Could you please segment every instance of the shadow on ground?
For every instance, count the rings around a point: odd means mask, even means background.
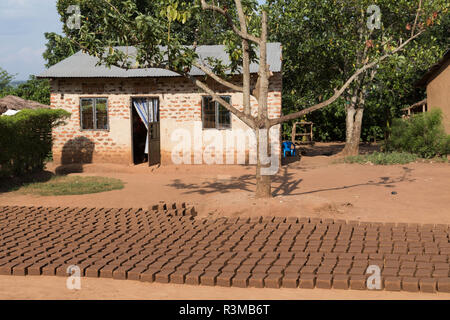
[[[378,181],[370,180],[366,182],[356,184],[339,186],[337,187],[320,189],[301,192],[300,186],[303,179],[296,178],[293,173],[289,173],[289,169],[286,165],[278,175],[274,176],[272,180],[272,196],[293,196],[340,190],[364,186],[380,186],[390,188],[394,188],[396,184],[406,181],[414,183],[415,179],[408,178],[413,170],[407,167],[402,167],[403,171],[401,175],[395,178],[389,177],[380,177]],[[185,190],[184,194],[192,194],[196,193],[202,195],[217,193],[228,193],[234,190],[238,190],[252,192],[255,190],[255,175],[251,174],[232,177],[228,179],[220,179],[218,178],[213,181],[206,181],[202,183],[185,183],[179,179],[175,179],[169,186],[181,190]]]

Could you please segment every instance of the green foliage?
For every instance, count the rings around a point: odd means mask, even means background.
[[[43,58],[48,62],[45,65],[47,68],[52,66],[63,60],[68,57],[74,54],[81,49],[79,46],[72,42],[66,37],[59,35],[55,33],[51,32],[52,33],[43,33],[47,41],[46,46],[46,50],[43,54]]]
[[[439,109],[434,109],[428,112],[415,115],[408,119],[395,119],[392,125],[390,136],[384,148],[389,151],[400,151],[413,153],[424,158],[432,158],[438,156],[442,156],[450,154],[450,136],[445,133],[442,123],[442,111]]]
[[[24,99],[29,100],[35,101],[46,105],[50,105],[50,83],[48,79],[38,79],[34,76],[30,76],[30,79],[26,82],[21,84],[16,87],[9,86],[0,91],[0,97],[11,95],[17,96]]]
[[[241,39],[231,32],[224,17],[218,13],[202,10],[198,0],[110,0],[106,1],[88,0],[57,0],[57,9],[64,24],[72,14],[66,12],[69,5],[80,5],[81,13],[81,30],[71,30],[65,24],[63,30],[68,40],[56,42],[58,37],[50,38],[48,46],[56,45],[56,49],[48,50],[46,57],[49,65],[54,61],[67,56],[69,52],[65,49],[68,41],[99,58],[103,64],[110,66],[114,65],[124,68],[135,68],[158,67],[172,70],[182,74],[190,70],[193,62],[198,58],[191,46],[194,43],[201,44],[225,44],[232,62],[226,66],[222,66],[216,60],[210,67],[221,72],[225,68],[231,70],[236,70],[242,56]],[[259,6],[257,0],[243,0],[244,10],[248,19],[249,32],[254,33],[260,32],[257,27],[259,20],[258,10]],[[234,0],[224,0],[219,3],[222,8],[226,8],[238,26]],[[112,49],[117,46],[134,46],[137,50],[136,56],[132,56],[126,52]],[[254,58],[254,48],[252,44],[250,53]],[[168,46],[163,51],[160,46]],[[136,59],[136,64],[130,61]]]
[[[2,90],[9,85],[11,81],[14,77],[14,76],[10,74],[5,70],[1,68],[0,69],[0,90]]]
[[[405,152],[390,152],[386,153],[382,152],[375,152],[370,154],[364,155],[350,156],[343,159],[344,163],[356,163],[363,164],[370,163],[376,165],[383,165],[402,164],[406,164],[417,160],[417,155]]]
[[[21,111],[13,116],[0,116],[0,177],[5,178],[22,175],[44,169],[43,168],[47,157],[51,150],[52,144],[52,128],[64,123],[64,120],[70,116],[69,112],[59,109],[39,109],[33,110],[27,109]]]
[[[41,182],[31,183],[22,187],[19,191],[26,194],[34,194],[44,196],[75,195],[89,194],[121,189],[124,189],[124,183],[119,179],[103,177],[93,177],[71,176],[57,176],[46,182]]]
[[[314,105],[330,97],[354,72],[358,67],[357,54],[367,50],[370,62],[398,45],[399,38],[406,39],[411,35],[406,24],[414,22],[418,1],[396,0],[332,0],[328,1],[318,0],[270,0],[270,41],[280,41],[283,45],[283,113],[288,114]],[[427,24],[427,20],[437,9],[439,13],[428,30],[401,52],[384,61],[378,66],[374,79],[370,81],[368,72],[364,76],[365,106],[361,139],[365,141],[382,140],[392,119],[401,115],[401,109],[423,99],[426,93],[414,87],[414,82],[418,80],[428,68],[441,58],[449,43],[450,16],[448,12],[448,1],[423,1],[423,8],[419,22]],[[345,140],[345,107],[354,85],[346,93],[332,105],[307,115],[307,120],[314,122],[315,139],[324,141]],[[366,28],[365,23],[368,17],[365,11],[370,4],[377,4],[381,9],[381,30],[376,30],[366,38],[360,39],[358,31],[359,27]],[[367,40],[371,40],[367,48]]]

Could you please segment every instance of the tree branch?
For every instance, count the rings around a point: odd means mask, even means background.
[[[198,87],[211,96],[214,100],[218,102],[224,107],[239,118],[242,121],[246,124],[251,128],[255,128],[255,122],[252,116],[248,115],[232,106],[232,105],[223,99],[216,93],[204,83],[193,76],[189,74],[185,73],[184,76],[190,80]]]
[[[234,84],[225,80],[218,76],[209,68],[195,61],[192,65],[196,67],[202,71],[208,76],[218,82],[218,83],[231,89],[239,92],[243,92],[244,91],[243,87]]]
[[[250,92],[251,79],[250,72],[250,68],[249,45],[248,40],[242,38],[242,58],[243,64],[242,62],[243,70],[243,99],[244,113],[248,115],[252,114],[251,113]],[[247,33],[247,28],[246,19],[242,5],[241,0],[235,0],[237,10],[241,29],[241,32]]]
[[[260,39],[252,35],[247,32],[243,32],[237,28],[233,21],[232,17],[229,15],[227,11],[219,7],[212,5],[207,4],[205,0],[201,0],[202,8],[202,9],[207,10],[211,10],[219,13],[225,17],[227,21],[228,24],[237,35],[243,39],[249,40],[254,42],[258,44],[260,43]]]

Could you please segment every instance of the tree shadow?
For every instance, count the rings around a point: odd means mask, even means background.
[[[71,139],[66,142],[62,150],[61,157],[60,165],[55,170],[56,175],[65,175],[71,173],[79,173],[83,172],[83,164],[92,163],[93,158],[93,154],[95,150],[95,143],[89,139],[85,137],[76,137],[78,138]]]
[[[303,192],[296,192],[303,179],[295,179],[295,172],[289,172],[289,167],[285,166],[282,173],[277,175],[272,178],[273,186],[272,196],[295,196],[330,191],[334,191],[364,186],[381,186],[389,188],[395,187],[395,184],[406,181],[413,182],[416,180],[408,177],[413,170],[404,166],[402,176],[396,178],[386,177],[380,177],[378,181],[370,180],[366,182],[329,188],[320,189]],[[192,194],[196,193],[202,195],[206,195],[216,193],[228,193],[234,190],[238,190],[250,192],[254,192],[255,188],[255,174],[247,174],[236,177],[232,177],[225,179],[216,178],[211,181],[207,181],[200,183],[185,183],[178,179],[173,180],[173,183],[166,185],[180,190],[185,190],[184,194]]]
[[[416,179],[412,179],[408,178],[413,169],[408,168],[403,166],[403,172],[401,176],[397,178],[385,177],[380,177],[378,181],[369,180],[368,182],[355,184],[351,185],[346,185],[338,187],[328,188],[321,189],[298,193],[294,194],[290,194],[290,196],[299,195],[311,194],[315,193],[340,190],[358,187],[363,186],[380,186],[388,188],[396,188],[396,183],[400,183],[405,181],[412,182],[416,181]]]

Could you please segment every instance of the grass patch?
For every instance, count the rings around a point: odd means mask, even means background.
[[[348,163],[357,163],[362,164],[371,163],[375,165],[384,165],[401,164],[405,164],[417,161],[418,157],[414,154],[403,152],[392,152],[388,153],[378,152],[373,153],[364,155],[350,156],[343,159],[343,162]]]
[[[121,189],[125,187],[122,181],[118,179],[103,177],[93,177],[71,176],[56,176],[45,182],[39,182],[27,184],[20,188],[19,191],[26,194],[35,194],[43,196],[74,195],[90,194]]]

